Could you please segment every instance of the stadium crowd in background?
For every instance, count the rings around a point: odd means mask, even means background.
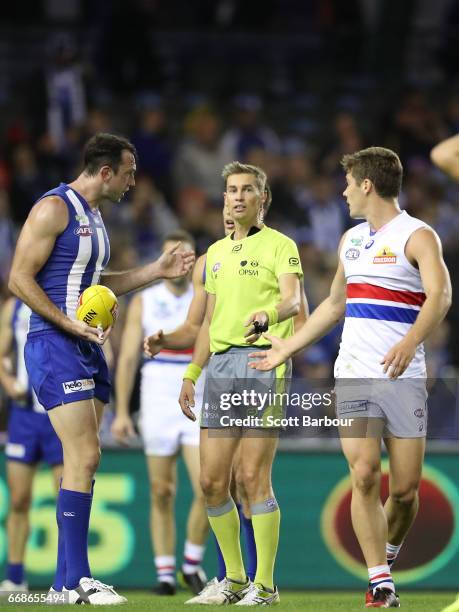
[[[0,300],[7,298],[6,281],[16,237],[35,199],[51,184],[71,178],[79,168],[81,144],[98,131],[121,133],[131,139],[139,153],[137,185],[127,199],[103,214],[112,242],[111,269],[125,269],[155,258],[165,235],[178,228],[188,229],[196,239],[198,255],[221,235],[221,183],[218,178],[222,165],[234,159],[262,166],[270,177],[274,199],[268,224],[297,241],[304,271],[306,293],[312,309],[323,299],[336,264],[336,248],[340,236],[349,225],[342,193],[344,185],[339,163],[342,155],[373,144],[390,147],[399,152],[405,171],[401,206],[433,227],[442,239],[454,286],[458,268],[459,188],[430,163],[430,151],[438,142],[459,130],[459,92],[454,86],[456,74],[445,24],[455,20],[456,2],[445,3],[435,31],[447,34],[425,59],[423,74],[419,71],[416,33],[426,16],[420,12],[402,18],[414,20],[414,34],[404,36],[406,64],[396,67],[389,90],[386,72],[373,72],[367,56],[377,64],[383,52],[377,47],[387,25],[356,2],[342,4],[332,0],[327,3],[312,3],[308,16],[292,1],[289,11],[281,10],[276,2],[251,3],[251,11],[241,11],[241,2],[230,2],[231,11],[225,15],[222,3],[199,2],[199,12],[181,11],[179,23],[172,23],[158,3],[134,2],[129,15],[119,13],[120,4],[74,2],[65,11],[53,2],[25,18],[53,32],[46,44],[26,32],[18,42],[25,59],[15,58],[17,77],[5,72],[7,98],[1,99],[0,146]],[[448,375],[459,362],[459,311],[455,299],[450,313],[428,352],[430,373]],[[296,359],[296,371],[303,377],[329,377],[337,350],[339,330]],[[317,67],[299,64],[308,47],[299,47],[296,57],[292,45],[309,45],[322,54],[330,31],[339,33],[335,46],[320,56]],[[241,72],[235,71],[230,42],[231,32],[243,32],[240,47],[254,56]],[[262,26],[270,33],[271,47],[279,51],[279,60],[267,66],[259,47],[263,47]],[[101,51],[123,31],[123,45],[109,57]],[[112,335],[116,357],[123,325],[123,316]],[[5,13],[6,29],[20,10],[21,1]],[[371,33],[376,47],[369,54],[362,51]],[[173,39],[179,26],[195,35]],[[453,85],[447,90],[441,85],[443,76],[451,77]],[[340,63],[338,41],[348,41]],[[308,35],[295,40],[300,23]],[[289,27],[293,36],[288,44],[282,36]],[[201,28],[201,47],[196,47],[197,25]],[[36,93],[24,96],[24,82]],[[223,33],[218,43],[211,37],[214,31]],[[386,68],[391,65],[392,55],[384,58]],[[331,69],[321,80],[318,72]],[[82,25],[91,25],[84,35]]]

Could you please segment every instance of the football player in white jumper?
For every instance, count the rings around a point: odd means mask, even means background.
[[[354,418],[354,426],[348,431],[340,431],[342,448],[349,465],[352,482],[351,514],[353,526],[367,564],[370,582],[365,601],[366,607],[399,607],[390,569],[416,516],[419,504],[418,495],[424,453],[427,420],[426,401],[426,373],[423,342],[444,318],[451,304],[451,285],[438,236],[428,225],[400,210],[398,203],[403,171],[399,158],[393,151],[378,146],[345,155],[342,161],[347,183],[344,193],[352,219],[366,219],[345,233],[340,241],[338,267],[329,295],[315,310],[302,328],[285,341],[265,333],[272,346],[270,350],[253,353],[252,367],[263,370],[272,369],[298,351],[314,343],[345,317],[341,345],[335,366],[337,417]],[[385,442],[390,460],[390,493],[383,508],[380,498],[381,458],[381,437]]]

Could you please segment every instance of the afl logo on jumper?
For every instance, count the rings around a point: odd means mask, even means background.
[[[215,263],[212,269],[212,271],[215,275],[221,267],[221,263],[220,262],[216,262],[218,263]]]
[[[380,250],[374,258],[373,261],[374,264],[395,264],[397,260],[397,256],[391,251],[390,247],[385,246]]]
[[[89,226],[82,225],[74,230],[74,234],[78,236],[89,236],[93,234],[93,229]]]
[[[349,260],[355,260],[360,256],[360,252],[359,249],[355,248],[350,248],[346,251],[345,256],[345,258]]]

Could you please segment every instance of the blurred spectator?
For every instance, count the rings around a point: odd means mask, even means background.
[[[449,99],[446,106],[446,121],[449,129],[452,134],[459,133],[459,93],[455,92]]]
[[[207,197],[210,203],[220,206],[222,202],[223,185],[221,174],[224,165],[233,159],[224,151],[220,136],[220,119],[213,111],[206,107],[202,107],[193,110],[185,119],[185,128],[186,140],[179,146],[175,162],[174,174],[178,191],[192,187],[199,188]]]
[[[15,229],[10,214],[10,209],[8,193],[4,189],[0,189],[0,271],[0,304],[5,296],[10,267],[14,250],[15,236]]]
[[[10,201],[11,213],[13,221],[19,225],[23,224],[34,202],[45,192],[50,188],[46,173],[39,168],[36,154],[31,145],[27,143],[23,143],[16,146],[13,150],[11,164],[11,173],[12,177],[10,195]]]
[[[339,112],[334,118],[332,124],[332,132],[328,136],[328,143],[324,149],[322,156],[322,167],[325,172],[332,173],[341,174],[341,169],[340,162],[344,154],[352,153],[364,148],[365,144],[363,135],[355,117],[352,113],[346,112]]]
[[[140,263],[151,261],[160,253],[162,244],[166,235],[179,227],[178,219],[166,202],[162,193],[158,191],[153,181],[146,175],[136,177],[136,185],[132,193],[130,201],[122,204],[120,216],[116,222],[118,232],[129,236],[136,250],[138,259]]]
[[[204,253],[212,242],[211,238],[207,232],[207,221],[213,209],[209,207],[209,202],[206,193],[201,189],[194,187],[189,187],[182,190],[179,195],[177,205],[179,219],[183,228],[192,233],[196,241],[197,253]],[[222,208],[215,207],[216,212],[221,215]],[[223,207],[223,192],[220,198],[220,205]],[[221,216],[220,217],[220,224],[222,224]]]
[[[320,174],[313,180],[310,198],[308,202],[308,212],[311,231],[311,241],[317,250],[322,252],[324,255],[329,254],[334,255],[337,251],[337,247],[343,233],[348,226],[347,212],[344,204],[342,198],[337,197],[333,181],[331,178],[324,174]]]
[[[167,118],[160,96],[149,95],[142,98],[142,107],[140,112],[138,128],[134,133],[132,141],[136,148],[139,156],[138,165],[138,171],[150,176],[161,191],[168,197],[172,197],[171,171],[172,151],[167,139],[166,128]]]
[[[451,375],[447,370],[447,366],[451,363],[451,356],[448,349],[448,339],[451,332],[449,321],[443,321],[439,327],[425,340],[427,375],[428,378],[434,378]]]
[[[227,157],[233,160],[246,161],[249,151],[253,149],[264,149],[272,153],[278,154],[280,151],[280,143],[276,134],[273,129],[261,124],[260,115],[262,108],[262,100],[256,95],[241,94],[234,99],[234,125],[223,135],[222,145]]]
[[[48,130],[56,150],[61,151],[66,148],[67,140],[67,131],[72,128],[79,127],[84,123],[86,116],[86,100],[82,66],[78,63],[75,43],[68,35],[60,35],[52,42],[51,51],[51,60],[46,70],[46,79],[48,103],[47,113],[48,117]]]
[[[395,112],[392,133],[390,139],[390,143],[400,156],[402,162],[405,166],[418,157],[429,161],[430,151],[435,144],[445,138],[448,134],[441,116],[429,103],[425,94],[421,91],[412,91],[404,96]]]
[[[459,217],[456,207],[443,199],[444,193],[441,185],[433,179],[415,175],[411,177],[407,177],[405,190],[406,206],[409,213],[421,219],[433,227],[440,237],[445,252],[459,249],[458,239],[459,231]]]

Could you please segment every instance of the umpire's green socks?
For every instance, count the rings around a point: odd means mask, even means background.
[[[244,584],[246,581],[246,574],[244,568],[240,543],[240,522],[238,512],[235,503],[231,497],[228,501],[216,507],[207,507],[207,511],[210,525],[214,533],[220,547],[226,566],[226,574],[229,579]]]

